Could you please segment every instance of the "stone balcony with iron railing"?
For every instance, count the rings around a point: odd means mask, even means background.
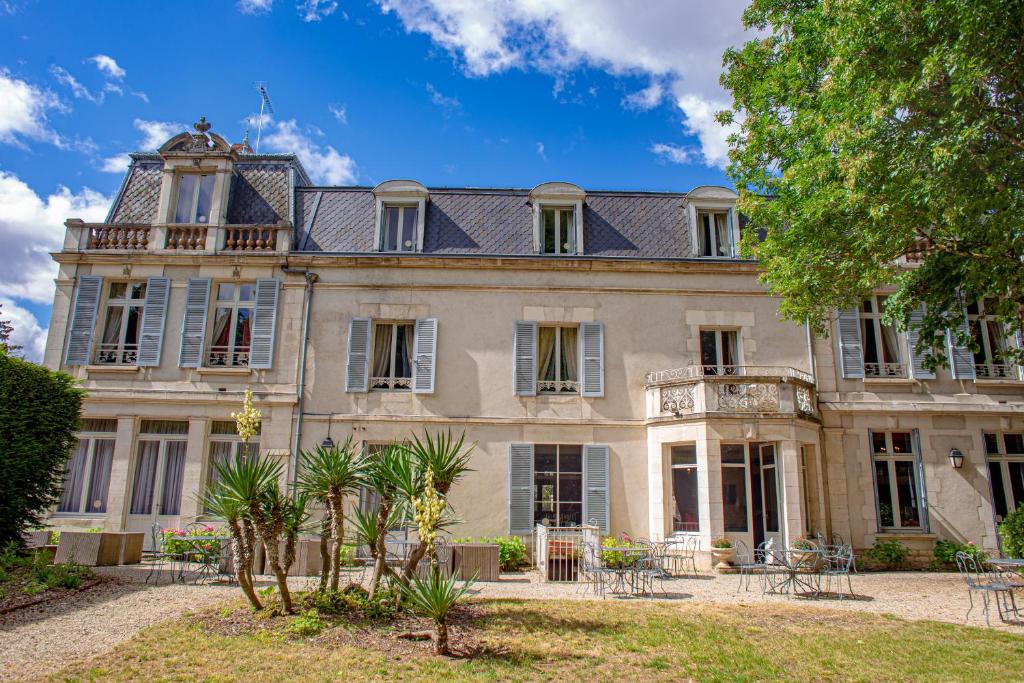
[[[813,376],[808,373],[794,368],[779,366],[690,366],[682,368],[651,372],[646,377],[646,398],[648,419],[694,416],[699,415],[730,416],[760,415],[773,416],[790,416],[818,418],[817,400]]]
[[[274,225],[197,225],[187,224],[117,225],[102,223],[86,223],[72,218],[66,222],[67,231],[63,251],[164,251],[181,252],[270,254],[287,253],[291,247],[292,224],[284,222]]]

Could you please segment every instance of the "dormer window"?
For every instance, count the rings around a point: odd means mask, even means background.
[[[700,256],[721,257],[731,256],[733,252],[731,236],[731,229],[728,211],[698,211],[698,236]]]
[[[190,224],[209,224],[212,206],[215,181],[215,175],[209,174],[183,173],[179,175],[173,223]]]
[[[417,249],[418,205],[399,205],[385,204],[383,210],[383,223],[381,231],[381,241],[379,245],[379,250],[385,252],[413,252]]]
[[[698,257],[719,258],[731,258],[737,255],[737,246],[740,236],[738,215],[735,208],[738,195],[731,189],[718,186],[701,186],[687,193],[685,206],[687,211],[693,255]]]
[[[544,207],[541,211],[541,253],[548,254],[576,254],[576,232],[575,209],[571,207]]]

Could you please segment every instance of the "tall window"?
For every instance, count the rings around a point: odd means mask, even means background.
[[[993,498],[993,505],[997,522],[1001,522],[1005,516],[1024,504],[1024,433],[985,433],[984,437]]]
[[[581,525],[583,520],[582,447],[578,445],[534,445],[534,518],[536,522],[547,526],[564,527]]]
[[[906,377],[906,367],[902,360],[896,329],[893,325],[884,323],[881,317],[886,296],[873,296],[863,301],[860,308],[860,314],[862,329],[865,375],[869,377]]]
[[[252,283],[219,283],[217,287],[212,334],[209,352],[209,367],[248,367],[249,355],[251,344],[251,325],[255,302],[256,286]]]
[[[722,330],[700,330],[701,361],[703,374],[710,375],[718,375],[735,374],[738,357],[738,335],[736,331]]]
[[[415,251],[417,244],[417,215],[418,207],[414,205],[385,205],[383,209],[380,250],[394,252]]]
[[[983,305],[976,302],[967,305],[968,322],[973,341],[978,347],[974,354],[976,377],[981,378],[1016,378],[1016,368],[1006,360],[1007,342],[1003,327],[987,314]]]
[[[173,223],[200,224],[209,224],[215,179],[215,175],[203,175],[192,173],[185,173],[178,176],[178,187],[174,219]]]
[[[724,530],[728,532],[748,532],[748,516],[746,483],[747,479],[746,452],[746,444],[721,444],[721,465]]]
[[[537,386],[538,392],[555,394],[562,393],[579,393],[578,362],[578,352],[577,348],[578,328],[574,326],[539,326],[538,331]]]
[[[919,459],[913,447],[913,436],[911,432],[873,432],[871,436],[877,501],[880,527],[884,529],[922,529],[922,497],[918,473]]]
[[[401,390],[412,390],[412,357],[414,342],[414,324],[407,322],[376,322],[373,328],[373,361],[371,383],[372,389]]]
[[[150,517],[163,516],[176,516],[180,514],[184,468],[189,423],[185,421],[143,420],[140,429],[129,513],[133,515]]]
[[[130,365],[136,363],[147,283],[143,282],[111,282],[108,289],[104,323],[101,339],[97,345],[95,359],[97,364],[121,364]]]
[[[545,254],[571,254],[576,252],[575,242],[576,238],[575,217],[575,211],[572,207],[564,208],[543,208],[541,212],[541,252]]]
[[[217,464],[225,465],[233,459],[240,458],[244,456],[252,457],[259,453],[259,435],[252,438],[245,444],[237,432],[237,426],[235,421],[214,421],[211,425],[209,441],[209,457],[206,480],[207,490],[218,484]]]
[[[698,229],[699,253],[703,256],[720,257],[732,255],[732,248],[731,229],[729,223],[729,213],[725,211],[697,211]]]
[[[672,532],[696,532],[700,530],[700,524],[698,498],[698,475],[695,445],[671,446],[670,453],[672,520]]]
[[[84,514],[101,514],[106,512],[112,460],[115,443],[116,419],[85,419],[83,423],[75,450],[68,464],[62,495],[57,508],[57,513]]]

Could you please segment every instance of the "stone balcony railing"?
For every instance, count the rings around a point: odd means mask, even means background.
[[[67,231],[64,246],[65,251],[95,250],[112,251],[193,251],[207,253],[285,253],[291,248],[292,226],[289,222],[275,225],[224,225],[218,226],[171,224],[133,225],[114,225],[102,223],[87,223],[73,219],[66,222]]]
[[[808,373],[793,368],[777,366],[692,366],[670,370],[651,372],[646,376],[647,418],[681,417],[695,415],[789,415],[811,417],[817,417],[817,400],[813,377]]]

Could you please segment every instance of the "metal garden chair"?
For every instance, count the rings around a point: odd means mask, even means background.
[[[854,555],[852,547],[848,545],[842,545],[836,546],[828,545],[823,547],[823,564],[818,574],[826,580],[825,593],[831,593],[833,576],[836,579],[839,599],[844,599],[843,583],[842,579],[845,576],[850,596],[854,595],[850,576],[853,569]]]
[[[973,600],[974,593],[980,594],[983,602],[983,609],[986,625],[990,626],[989,611],[990,613],[989,601],[990,595],[995,602],[1001,621],[1006,622],[1003,607],[1003,602],[1008,596],[1014,615],[1019,614],[1015,601],[1012,587],[997,573],[984,570],[984,565],[971,555],[961,551],[956,553],[956,561],[959,572],[967,584],[969,600],[969,608],[965,616],[965,623],[974,607]]]

